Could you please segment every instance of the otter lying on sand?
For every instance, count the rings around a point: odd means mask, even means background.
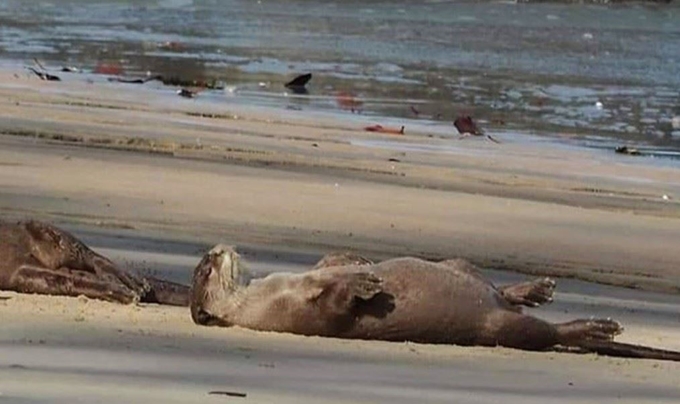
[[[72,235],[51,225],[36,221],[28,221],[16,223],[0,223],[0,289],[26,293],[74,296],[83,295],[93,298],[123,303],[144,302],[188,306],[189,287],[158,279],[139,277],[120,269],[108,259],[94,252]]]
[[[462,259],[434,263],[411,257],[393,259],[375,264],[355,256],[325,257],[315,270],[299,274],[279,273],[251,281],[241,266],[238,255],[231,246],[217,245],[203,257],[194,272],[191,296],[191,315],[195,323],[203,325],[238,326],[258,330],[344,338],[487,346],[502,346],[527,350],[543,350],[559,347],[569,347],[616,356],[680,360],[680,353],[612,342],[613,337],[622,332],[621,324],[610,319],[578,319],[567,323],[553,324],[522,313],[520,304],[534,306],[551,300],[554,282],[546,278],[498,289],[483,277],[478,268]]]

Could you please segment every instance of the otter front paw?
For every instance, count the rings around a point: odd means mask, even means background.
[[[349,283],[351,293],[357,298],[364,300],[368,300],[372,298],[376,295],[382,292],[382,279],[371,272],[358,272],[353,274]]]

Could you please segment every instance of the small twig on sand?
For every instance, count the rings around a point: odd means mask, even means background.
[[[158,80],[162,80],[162,76],[158,75],[150,76],[137,78],[133,77],[109,77],[108,80],[112,82],[118,82],[128,84],[144,84],[150,81]]]
[[[182,97],[187,98],[195,98],[198,94],[200,90],[193,90],[185,88],[181,88],[180,90],[177,90],[176,94]]]
[[[501,142],[490,135],[487,134],[486,137],[490,140],[495,143],[500,144]]]
[[[34,58],[34,62],[42,71],[46,71],[47,70],[41,63],[37,58]]]
[[[239,397],[244,398],[248,395],[245,393],[226,391],[211,391],[207,394],[212,395],[223,395],[233,397]]]
[[[51,81],[61,81],[61,79],[57,76],[49,74],[45,72],[40,71],[32,67],[27,67],[28,70],[32,72],[36,75],[42,80]]]
[[[30,70],[39,77],[43,80],[50,81],[60,81],[60,77],[47,73],[47,70],[37,58],[34,58],[34,64],[39,67],[40,70],[36,69],[32,67],[28,67],[29,71]]]
[[[372,125],[364,128],[365,131],[381,133],[397,135],[404,135],[405,126],[401,126],[399,129],[395,128],[384,127],[381,125]]]
[[[615,152],[619,154],[624,154],[628,155],[637,156],[641,155],[641,152],[636,148],[628,146],[618,146],[620,147],[616,147]]]

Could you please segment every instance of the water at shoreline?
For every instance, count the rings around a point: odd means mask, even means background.
[[[221,80],[240,102],[291,109],[339,111],[336,95],[343,91],[364,102],[360,107],[364,116],[414,119],[423,123],[451,122],[458,113],[470,113],[491,131],[528,131],[539,134],[575,134],[584,145],[637,144],[680,151],[680,128],[674,128],[672,118],[680,115],[680,8],[679,4],[606,6],[445,1],[338,2],[314,0],[270,1],[229,0],[225,1],[174,0],[158,1],[71,0],[35,1],[8,0],[0,4],[0,59],[29,62],[35,56],[52,66],[72,65],[91,71],[99,62],[120,63],[128,74],[152,73]],[[290,96],[281,85],[298,72],[314,72],[307,96]],[[226,94],[219,92],[211,97],[216,103]]]

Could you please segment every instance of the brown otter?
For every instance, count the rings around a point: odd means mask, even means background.
[[[0,223],[0,265],[0,290],[9,290],[25,293],[74,296],[83,295],[92,298],[124,303],[130,303],[140,301],[188,306],[189,287],[154,278],[143,278],[122,270],[107,258],[93,251],[71,234],[46,223],[31,220],[17,223]]]
[[[464,260],[451,260],[435,263],[409,257],[392,259],[375,264],[349,265],[322,268],[299,274],[278,273],[251,282],[241,265],[239,255],[230,247],[218,244],[204,256],[194,271],[191,301],[191,312],[194,322],[204,325],[237,326],[258,330],[344,338],[488,346],[502,346],[527,350],[546,350],[557,346],[572,347],[619,356],[680,360],[680,353],[612,342],[613,337],[622,332],[621,324],[610,319],[579,319],[565,323],[554,324],[523,314],[519,305],[530,299],[525,291],[536,289],[525,285],[503,289],[513,298],[508,299],[484,277],[476,267]],[[539,279],[540,289],[551,283]]]

